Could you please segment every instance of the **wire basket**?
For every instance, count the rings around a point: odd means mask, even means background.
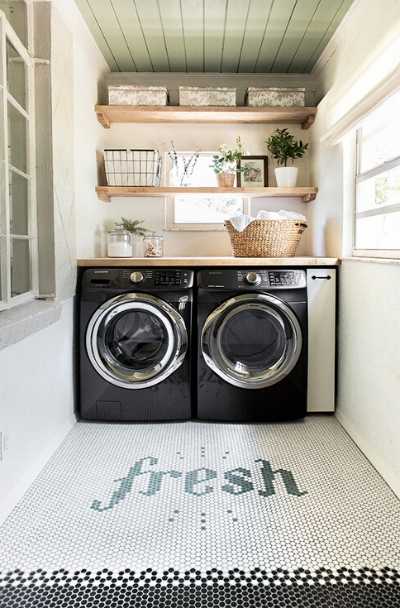
[[[104,158],[107,183],[110,186],[159,186],[161,174],[161,154],[156,150],[128,149],[106,149],[104,152]]]
[[[229,220],[224,222],[230,237],[234,257],[290,257],[295,256],[298,244],[304,231],[307,227],[305,223],[298,220],[260,220],[254,220],[242,231],[237,231]]]

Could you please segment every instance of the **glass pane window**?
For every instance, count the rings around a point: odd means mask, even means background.
[[[357,213],[371,210],[379,210],[386,206],[400,204],[400,165],[388,171],[385,171],[376,175],[361,181],[357,185]]]
[[[7,83],[8,91],[23,108],[26,108],[26,67],[25,62],[8,39],[7,40],[6,44],[7,66]]]
[[[9,153],[9,162],[14,167],[25,173],[27,172],[27,122],[25,117],[9,102],[8,105],[8,135],[9,139],[8,143]]]
[[[14,297],[25,293],[31,291],[31,274],[30,251],[30,244],[28,239],[12,239],[11,246],[11,295]]]
[[[238,213],[243,212],[243,198],[232,196],[197,197],[183,196],[175,196],[175,214],[174,219],[176,224],[222,224],[227,219]]]
[[[12,170],[10,173],[9,192],[10,202],[10,233],[16,235],[29,235],[29,199],[28,201],[29,193],[28,179]]]
[[[26,2],[4,2],[0,2],[0,39],[5,53],[0,56],[0,138],[3,144],[0,149],[0,310],[13,306],[32,299],[37,284],[36,255],[36,228],[35,189],[30,187],[34,182],[34,173],[35,169],[33,161],[34,139],[34,123],[32,115],[32,106],[29,102],[33,93],[33,62],[27,48],[24,44],[28,30],[28,21],[32,15],[32,11],[26,11]]]
[[[396,250],[400,249],[400,211],[392,213],[376,215],[378,216],[362,217],[357,219],[356,228],[356,236],[355,240],[357,249],[386,250]]]
[[[370,250],[400,250],[400,153],[398,145],[400,134],[400,116],[398,111],[400,96],[400,92],[393,95],[386,100],[365,119],[357,132],[357,164],[356,187],[355,234],[354,245],[355,249]]]

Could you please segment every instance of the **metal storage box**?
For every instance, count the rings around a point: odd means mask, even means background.
[[[106,149],[104,152],[104,158],[107,183],[110,186],[159,186],[161,173],[161,158],[160,154],[157,150],[111,149]]]
[[[194,87],[184,86],[186,87],[179,87],[179,104],[183,106],[236,106],[236,88]]]
[[[293,88],[273,87],[263,88],[249,87],[247,90],[247,105],[253,107],[274,106],[283,107],[300,106],[305,107],[305,88]]]
[[[163,106],[167,105],[168,97],[168,90],[164,87],[157,87],[153,86],[149,87],[132,85],[123,85],[119,86],[111,85],[108,89],[109,105],[127,105],[150,106]]]

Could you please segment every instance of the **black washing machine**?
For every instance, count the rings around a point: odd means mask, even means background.
[[[303,269],[212,269],[199,272],[197,297],[198,347],[197,418],[205,420],[234,421],[272,421],[296,419],[305,416],[307,407],[307,300],[306,273]]]
[[[190,365],[189,357],[191,337],[193,272],[184,270],[105,268],[92,268],[81,271],[78,292],[78,408],[80,417],[85,420],[132,421],[181,420],[191,418]]]

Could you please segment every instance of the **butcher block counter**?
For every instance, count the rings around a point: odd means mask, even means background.
[[[339,264],[339,258],[323,257],[298,257],[276,258],[236,258],[232,256],[220,257],[189,257],[119,258],[98,258],[78,259],[78,266],[81,267],[184,267],[191,267],[195,268],[204,267],[255,267],[278,266],[287,267],[291,266],[296,267],[331,267]]]

